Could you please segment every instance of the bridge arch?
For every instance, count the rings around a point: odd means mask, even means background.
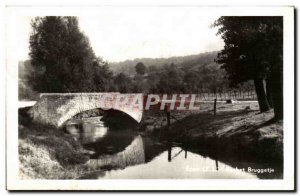
[[[115,107],[114,104],[109,104],[104,109],[100,100],[104,95],[110,94],[112,97],[117,95],[120,93],[78,93],[56,94],[41,94],[40,99],[30,110],[31,115],[34,121],[44,124],[52,125],[56,127],[61,127],[66,121],[70,119],[74,116],[80,113],[90,110],[100,108],[104,110],[112,109],[120,111],[127,114],[139,123],[141,121],[143,112],[137,108],[132,108],[127,105],[120,107]],[[142,96],[142,94],[128,94],[128,96]],[[114,99],[110,100],[113,101]]]

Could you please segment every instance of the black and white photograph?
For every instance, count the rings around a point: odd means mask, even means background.
[[[294,190],[294,87],[294,6],[270,7],[212,7],[190,6],[105,6],[83,7],[11,7],[6,7],[6,101],[7,189],[12,190],[222,190]]]

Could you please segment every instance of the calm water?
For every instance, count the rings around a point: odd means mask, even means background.
[[[258,164],[254,162],[237,160],[233,157],[228,158],[220,156],[208,156],[198,152],[194,149],[189,149],[186,144],[171,142],[173,141],[159,141],[155,139],[139,135],[134,129],[134,127],[116,128],[105,123],[99,118],[92,118],[86,122],[82,122],[75,124],[66,125],[66,129],[78,139],[83,144],[86,149],[95,151],[88,163],[91,168],[94,172],[90,172],[83,175],[81,179],[176,179],[237,179],[282,178],[282,169],[270,164]],[[266,169],[262,174],[261,169]]]

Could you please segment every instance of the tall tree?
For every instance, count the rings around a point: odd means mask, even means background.
[[[282,85],[282,28],[282,17],[220,17],[213,25],[219,27],[218,34],[220,34],[225,43],[225,47],[218,55],[217,62],[221,64],[226,71],[229,79],[232,85],[236,85],[244,81],[250,80],[254,80],[254,83],[261,112],[268,111],[270,107],[264,85],[264,80],[268,81],[271,92],[271,96],[274,107],[275,117],[282,120],[282,113],[283,107],[282,102],[283,98]]]
[[[146,66],[141,62],[140,62],[136,64],[135,69],[137,74],[144,75],[146,71]]]
[[[46,17],[38,17],[33,20],[31,24],[32,28],[32,32],[30,36],[30,60],[34,70],[34,74],[29,78],[34,90],[38,92],[88,92],[96,90],[94,79],[95,67],[93,63],[97,60],[95,55],[90,45],[87,37],[80,31],[77,18],[74,17],[48,16]]]
[[[94,68],[94,79],[95,91],[100,92],[104,92],[113,91],[113,74],[111,70],[109,68],[108,63],[103,61],[102,59],[98,57],[94,62],[93,65],[94,65],[93,70]]]

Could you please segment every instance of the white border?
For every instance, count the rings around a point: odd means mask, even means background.
[[[17,90],[18,78],[17,61],[14,57],[13,51],[18,45],[14,39],[14,33],[18,29],[14,24],[17,16],[36,15],[78,15],[96,12],[99,7],[82,7],[76,6],[74,7],[10,7],[6,8],[6,34],[5,38],[6,44],[6,63],[7,84],[6,101],[7,111],[6,115],[7,121],[7,188],[10,190],[106,190],[292,190],[294,186],[294,87],[294,57],[294,12],[293,7],[214,7],[208,6],[204,7],[194,6],[174,6],[169,9],[197,9],[206,13],[214,13],[214,15],[255,15],[260,16],[264,15],[275,16],[280,15],[284,16],[284,180],[198,180],[18,180],[18,155],[17,151],[18,141],[17,105],[18,97]],[[124,9],[129,6],[127,4]]]

